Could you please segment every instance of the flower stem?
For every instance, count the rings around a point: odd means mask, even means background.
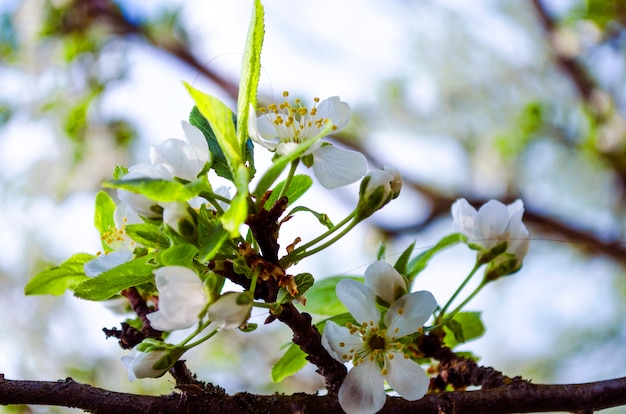
[[[299,164],[300,159],[298,157],[296,160],[292,161],[291,166],[286,179],[285,178],[284,184],[279,195],[278,199],[285,196],[292,181],[295,174],[296,169]]]
[[[340,222],[331,229],[312,240],[300,246],[283,258],[282,257],[280,265],[285,267],[286,263],[293,263],[300,260],[325,248],[336,241],[340,238],[359,222],[353,222],[337,236],[315,249],[308,252],[305,250],[322,241],[347,224],[352,220],[355,214],[354,210]]]
[[[453,294],[445,305],[440,312],[436,322],[441,322],[441,320],[445,315],[446,312],[452,303],[457,297],[471,279],[482,264],[478,260],[471,271],[465,279]]]
[[[482,288],[488,284],[488,281],[484,280],[483,280],[477,288],[456,308],[445,318],[445,321],[451,320],[458,312],[462,310],[462,308],[470,302],[482,289]]]

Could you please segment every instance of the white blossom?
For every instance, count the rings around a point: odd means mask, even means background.
[[[154,271],[156,286],[159,292],[158,311],[151,313],[147,315],[152,327],[162,331],[169,331],[188,328],[198,322],[200,313],[205,309],[208,299],[202,282],[199,277],[193,270],[180,266],[165,266]]]
[[[322,343],[332,356],[342,362],[352,362],[354,367],[347,375],[339,390],[339,401],[342,408],[348,413],[375,413],[384,406],[386,399],[384,385],[385,381],[404,398],[412,401],[421,398],[428,390],[429,378],[421,367],[411,359],[402,340],[406,336],[416,333],[432,314],[436,307],[436,301],[430,292],[422,291],[405,295],[394,301],[381,321],[381,314],[376,304],[375,294],[369,287],[350,279],[345,279],[338,284],[336,290],[339,298],[359,324],[342,327],[331,321],[327,321],[322,337]]]
[[[359,202],[357,206],[357,216],[361,219],[368,217],[384,206],[390,201],[398,197],[402,186],[402,179],[398,171],[390,167],[386,167],[383,169],[373,170],[367,173],[361,183],[359,195]]]
[[[512,271],[519,267],[529,248],[529,233],[522,221],[524,208],[522,200],[517,200],[509,205],[505,205],[497,200],[491,200],[485,204],[477,211],[463,198],[456,201],[451,208],[455,228],[466,236],[470,245],[480,250],[482,255],[489,258],[489,253],[495,248],[506,242],[506,251],[503,257],[498,257],[497,261],[510,260],[516,261],[512,265]]]
[[[315,104],[310,110],[302,104],[300,100],[296,100],[293,107],[287,100],[280,104],[273,104],[265,108],[260,108],[262,115],[257,118],[250,116],[248,124],[249,134],[254,141],[264,147],[281,155],[287,154],[294,150],[299,144],[310,139],[318,139],[305,153],[301,158],[306,166],[313,167],[313,171],[317,179],[325,188],[334,188],[346,185],[356,181],[365,174],[367,166],[366,158],[359,152],[343,150],[320,140],[319,134],[328,123],[332,123],[332,132],[338,132],[346,126],[350,117],[350,109],[348,104],[335,96],[320,102],[318,97],[314,99]]]
[[[115,228],[110,229],[102,234],[103,241],[112,251],[98,256],[84,265],[84,271],[87,276],[95,277],[102,273],[129,261],[133,258],[133,252],[135,248],[140,246],[126,234],[126,226],[129,224],[138,224],[143,222],[134,210],[124,203],[120,203],[114,212],[114,220]]]

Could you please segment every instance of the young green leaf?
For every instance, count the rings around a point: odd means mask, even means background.
[[[82,282],[90,278],[84,274],[84,264],[94,259],[94,255],[83,253],[79,253],[74,255],[57,267],[49,268],[37,274],[29,281],[25,287],[25,295],[39,295],[48,294],[57,296],[61,295],[67,290],[73,289]]]
[[[415,242],[414,242],[406,249],[405,249],[396,262],[394,266],[395,270],[402,275],[407,275],[407,268],[409,260],[414,248]]]
[[[264,35],[264,10],[260,0],[255,0],[242,61],[242,67],[237,104],[237,117],[238,121],[237,130],[237,140],[243,154],[245,151],[245,147],[248,140],[248,120],[250,116],[255,116],[254,112],[250,113],[250,107],[256,108],[257,92],[261,68],[261,54]]]
[[[348,312],[346,308],[339,300],[336,295],[336,285],[342,280],[348,278],[363,282],[363,277],[332,276],[321,280],[315,283],[306,293],[307,302],[306,306],[300,305],[297,306],[310,313],[321,315],[335,315]]]
[[[443,238],[433,247],[423,252],[408,262],[406,275],[411,283],[415,278],[427,265],[429,261],[433,256],[437,252],[458,243],[462,242],[462,235],[458,233],[454,233]]]
[[[288,198],[288,205],[290,205],[303,195],[312,185],[313,181],[309,175],[299,174],[294,176],[285,196]],[[269,210],[274,205],[283,189],[285,181],[282,181],[276,185],[266,202],[264,208]]]
[[[273,365],[271,372],[271,378],[273,382],[277,383],[294,374],[301,370],[307,364],[306,353],[304,353],[298,345],[292,343],[287,349],[287,350],[279,360]]]
[[[188,243],[183,243],[171,247],[159,254],[159,262],[164,266],[177,266],[192,267],[194,259],[198,252],[198,247]]]
[[[481,312],[461,312],[456,314],[452,320],[448,321],[444,327],[446,334],[444,341],[444,345],[452,349],[454,347],[459,344],[481,337],[484,333],[485,329],[481,319]]]
[[[196,106],[194,106],[190,114],[189,119],[189,123],[201,130],[206,139],[211,153],[213,157],[213,162],[212,167],[218,176],[220,176],[230,181],[234,180],[225,156],[210,125],[204,116],[200,112]],[[232,116],[235,116],[233,112]]]
[[[287,216],[290,216],[297,212],[304,211],[313,214],[317,218],[320,223],[330,230],[334,227],[334,225],[329,218],[327,214],[323,213],[319,213],[307,207],[302,206],[298,206],[288,212]]]
[[[201,189],[196,184],[192,183],[186,185],[176,181],[142,178],[143,179],[118,180],[104,181],[103,186],[109,188],[124,189],[136,193],[141,194],[157,202],[172,202],[179,201],[184,202],[198,195]]]
[[[126,234],[134,241],[142,245],[147,248],[152,248],[160,250],[168,248],[170,245],[170,241],[161,230],[159,226],[151,223],[143,223],[141,224],[130,224],[125,227]]]
[[[75,296],[83,299],[95,301],[103,301],[112,297],[125,289],[147,283],[152,282],[154,278],[153,273],[154,268],[149,262],[155,257],[152,255],[147,255],[122,264],[101,274],[96,277],[85,280],[77,286],[74,291]]]
[[[309,273],[302,273],[295,276],[294,281],[297,287],[298,291],[297,296],[293,297],[285,288],[280,288],[277,297],[276,302],[282,304],[287,303],[301,296],[307,292],[314,284],[314,280],[313,276]]]
[[[114,214],[116,207],[115,203],[107,193],[101,190],[96,197],[94,220],[94,225],[99,232],[101,236],[105,233],[115,228],[114,218]],[[102,246],[104,251],[108,252],[112,250],[102,239]]]

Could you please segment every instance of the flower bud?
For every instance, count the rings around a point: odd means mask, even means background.
[[[140,378],[156,378],[162,376],[180,357],[184,353],[183,349],[152,339],[146,339],[141,343],[134,347],[129,354],[121,358],[122,364],[127,368],[130,381]]]
[[[371,171],[365,176],[361,182],[359,196],[360,196],[356,211],[356,219],[362,220],[368,217],[388,203],[392,199],[396,198],[399,195],[402,184],[402,180],[400,174],[392,168],[387,167],[382,170],[375,170]]]

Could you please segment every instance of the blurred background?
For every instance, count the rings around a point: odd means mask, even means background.
[[[284,89],[304,101],[338,95],[352,106],[352,122],[335,140],[338,145],[363,151],[373,169],[389,164],[402,172],[405,182],[401,196],[328,251],[300,263],[296,271],[308,271],[318,279],[334,275],[361,275],[384,240],[390,263],[414,240],[417,254],[453,231],[449,210],[453,201],[463,196],[477,207],[492,197],[507,203],[521,197],[526,207],[525,222],[531,231],[531,248],[522,270],[487,287],[467,308],[482,311],[487,335],[461,347],[481,357],[481,364],[540,383],[588,382],[626,375],[626,300],[626,2],[622,0],[425,0],[419,1],[319,0],[314,3],[266,0],[266,28],[259,102],[281,101]],[[126,352],[101,332],[125,320],[120,303],[89,303],[71,297],[24,297],[23,288],[32,275],[79,252],[96,253],[101,247],[93,222],[93,202],[102,180],[110,178],[116,164],[129,165],[148,161],[148,146],[183,135],[180,125],[193,106],[182,85],[182,80],[220,98],[234,108],[241,60],[251,7],[250,1],[3,0],[0,6],[0,305],[0,373],[11,379],[52,380],[68,377],[112,390],[158,394],[170,392],[175,384],[167,377],[129,382],[119,359]],[[324,385],[312,366],[276,385],[270,381],[270,367],[281,356],[280,346],[291,339],[288,329],[275,323],[251,334],[229,333],[186,355],[189,366],[200,378],[223,386],[229,392],[313,392]],[[415,288],[431,290],[443,305],[473,265],[474,253],[459,245],[436,257],[416,282]],[[318,184],[299,202],[326,212],[336,223],[354,207],[359,184],[335,190],[323,192]],[[298,235],[308,240],[324,230],[313,220],[302,215],[283,225],[280,242],[284,249]],[[8,412],[50,412],[51,408],[1,407]],[[260,166],[271,158],[257,147]],[[261,325],[266,315],[259,313],[254,320]]]

